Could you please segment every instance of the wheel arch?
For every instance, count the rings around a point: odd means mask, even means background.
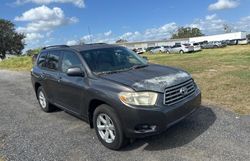
[[[38,82],[36,82],[34,86],[36,95],[37,98],[37,92],[38,88],[42,85]]]
[[[93,125],[93,118],[94,112],[98,106],[103,105],[101,104],[105,104],[109,106],[110,106],[109,104],[102,100],[98,99],[92,99],[89,104],[88,109],[88,119],[90,127],[91,128],[95,127]]]

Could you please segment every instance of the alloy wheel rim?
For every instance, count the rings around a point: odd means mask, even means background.
[[[97,120],[97,129],[100,136],[106,143],[110,143],[114,142],[116,135],[115,127],[113,121],[111,119],[107,114],[102,113],[98,115]]]
[[[39,94],[39,101],[42,108],[46,108],[47,102],[46,104],[46,99],[42,91],[40,91]]]

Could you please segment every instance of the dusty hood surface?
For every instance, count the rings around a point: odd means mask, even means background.
[[[169,67],[152,64],[150,64],[150,65],[144,68],[137,69],[113,74],[101,75],[100,77],[105,79],[119,83],[130,87],[137,91],[149,90],[152,91],[163,92],[166,87],[181,83],[182,82],[191,78],[191,76],[187,73],[181,70]]]

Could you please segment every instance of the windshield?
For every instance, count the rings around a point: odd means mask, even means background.
[[[109,73],[113,72],[129,70],[135,67],[138,67],[147,65],[147,61],[142,58],[138,55],[132,51],[131,51],[126,48],[122,47],[118,47],[116,48],[108,48],[98,49],[83,51],[81,53],[82,56],[92,71],[93,72],[97,74],[104,73]]]

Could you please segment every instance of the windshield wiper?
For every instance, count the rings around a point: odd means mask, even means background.
[[[129,69],[123,69],[121,70],[109,71],[99,72],[95,73],[98,75],[107,74],[112,74],[126,71]]]
[[[130,68],[131,69],[136,69],[143,68],[148,66],[148,64],[143,64],[145,65],[135,65]]]
[[[148,66],[148,64],[144,64],[146,65],[135,65],[129,68],[125,68],[120,70],[111,71],[97,72],[96,73],[97,75],[108,74],[112,74],[122,72],[136,69],[143,68]]]

